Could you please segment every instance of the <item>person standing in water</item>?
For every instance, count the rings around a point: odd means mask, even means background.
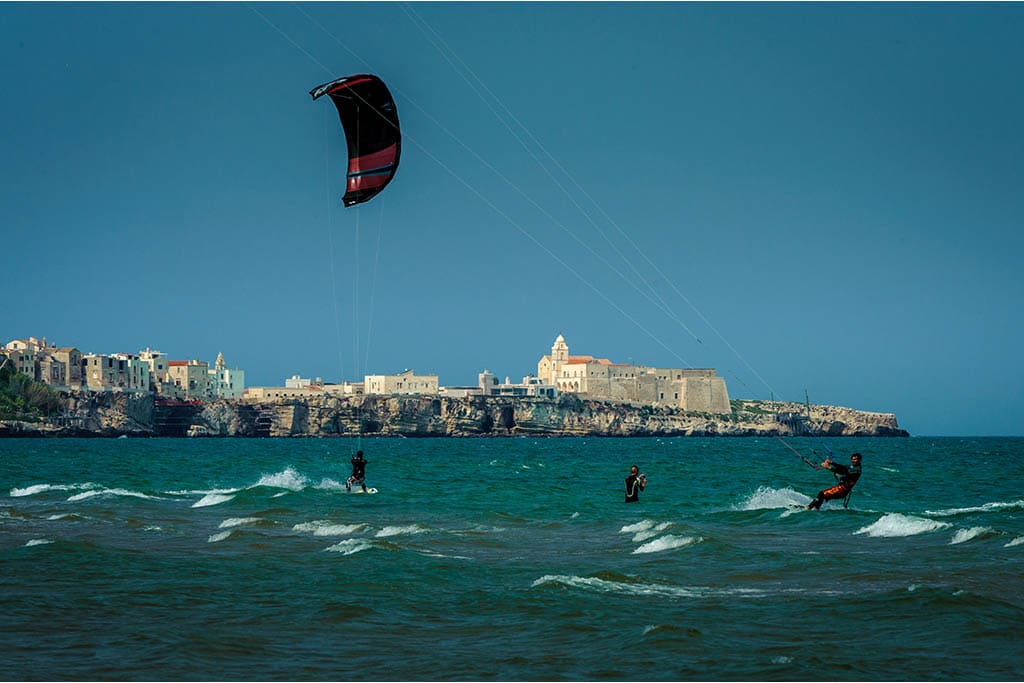
[[[635,502],[639,502],[639,492],[644,490],[647,481],[645,475],[641,473],[636,465],[633,465],[630,470],[630,474],[625,480],[625,503]]]
[[[849,467],[832,462],[831,458],[827,458],[820,466],[831,471],[839,478],[839,483],[832,487],[820,491],[815,499],[807,505],[805,509],[819,509],[825,500],[844,499],[848,497],[861,474],[861,453],[852,453],[851,458],[851,463]]]
[[[355,456],[351,459],[352,469],[352,473],[346,483],[346,489],[350,491],[353,484],[360,484],[364,493],[368,490],[365,484],[365,469],[367,462],[364,458],[362,450],[358,450]]]

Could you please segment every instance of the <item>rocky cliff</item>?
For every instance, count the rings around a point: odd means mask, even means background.
[[[891,413],[873,413],[842,407],[741,400],[732,401],[732,414],[689,413],[678,409],[581,398],[565,394],[557,399],[522,397],[478,397],[458,398],[378,396],[343,398],[329,396],[271,402],[214,401],[201,406],[155,405],[152,396],[135,394],[90,394],[69,397],[64,415],[48,424],[26,423],[1,423],[0,435],[81,435],[114,436],[122,434],[175,436],[194,435],[231,436],[339,436],[361,434],[416,436],[495,436],[518,435],[571,436],[759,436],[782,435],[865,436],[908,436]]]

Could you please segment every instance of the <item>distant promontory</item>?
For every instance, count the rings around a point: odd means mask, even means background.
[[[119,393],[72,393],[63,396],[65,405],[59,420],[28,421],[0,420],[0,436],[51,436],[340,437],[361,435],[422,437],[551,436],[909,436],[892,413],[869,412],[843,407],[771,401],[732,400],[730,413],[692,412],[678,408],[563,395],[556,398],[491,396],[446,397],[428,396],[319,396],[257,401],[223,399],[206,402],[168,401],[145,394]]]

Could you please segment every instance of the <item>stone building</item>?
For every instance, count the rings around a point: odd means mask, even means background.
[[[207,400],[210,395],[209,390],[210,378],[208,362],[198,360],[180,361],[168,360],[167,365],[167,374],[173,386],[171,397],[181,399],[190,399]]]
[[[438,395],[438,375],[416,375],[413,370],[407,370],[401,373],[393,375],[366,375],[364,379],[365,391],[367,395],[375,394],[380,395],[409,394]]]
[[[674,368],[656,368],[630,364],[615,363],[605,358],[597,358],[587,355],[570,355],[568,345],[562,335],[558,335],[552,347],[551,354],[542,356],[538,363],[537,375],[542,381],[554,385],[559,392],[575,393],[591,397],[677,407],[694,412],[729,413],[731,408],[724,379],[717,376],[714,369]]]

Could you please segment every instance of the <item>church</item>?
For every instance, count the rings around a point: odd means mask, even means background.
[[[598,358],[588,355],[570,355],[568,344],[560,333],[553,344],[550,355],[543,355],[537,365],[537,378],[556,386],[560,393],[574,393],[582,396],[674,407],[693,412],[730,413],[731,409],[725,381],[712,369],[676,368],[657,368],[629,364],[615,363],[605,358]]]

